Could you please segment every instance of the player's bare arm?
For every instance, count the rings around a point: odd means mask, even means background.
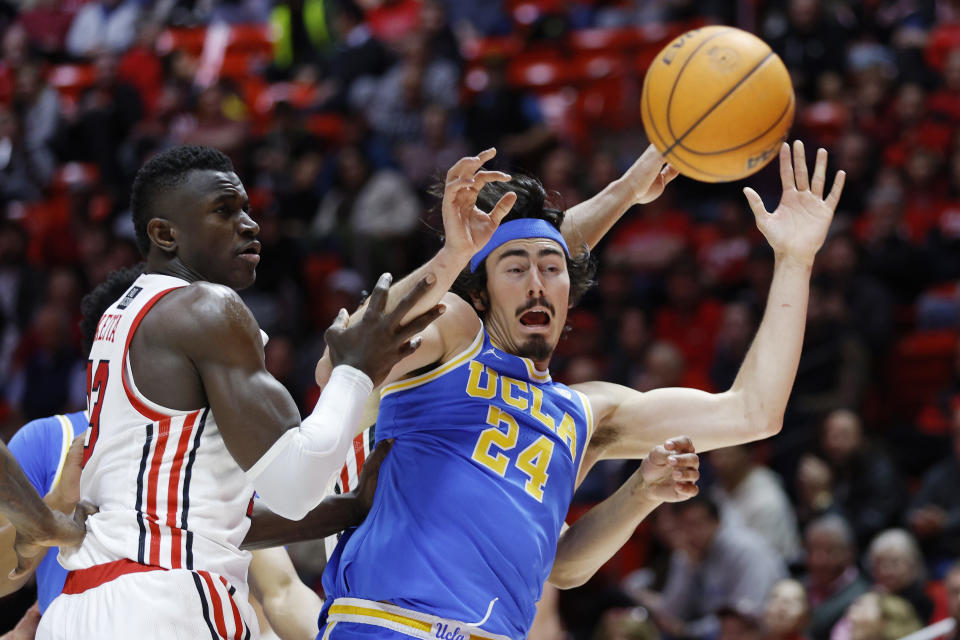
[[[651,144],[622,176],[608,185],[600,192],[589,199],[570,208],[566,212],[561,230],[572,252],[578,252],[585,244],[592,250],[629,208],[636,204],[645,204],[653,201],[662,194],[667,184],[678,175],[677,170],[666,163],[658,150]]]
[[[301,581],[286,550],[281,548],[257,550],[252,555],[249,572],[251,592],[262,604],[265,615],[275,633],[284,640],[313,640],[318,634],[318,616],[323,603],[318,595]]]
[[[410,372],[436,362],[441,362],[458,353],[474,339],[480,326],[474,311],[456,295],[448,293],[450,287],[474,254],[483,247],[516,201],[516,194],[506,193],[488,213],[477,207],[477,198],[482,187],[490,182],[509,181],[511,176],[502,172],[482,170],[482,165],[496,156],[496,149],[488,149],[475,156],[462,158],[447,171],[441,208],[444,230],[444,245],[433,258],[395,284],[391,289],[385,308],[391,312],[401,298],[418,282],[427,279],[437,285],[404,315],[405,320],[431,306],[442,302],[448,314],[421,334],[422,345],[417,354],[402,361],[388,377],[387,382],[399,379]],[[323,387],[332,368],[326,355],[317,365],[316,380]],[[364,306],[357,313],[363,313]]]
[[[675,434],[686,432],[699,452],[769,437],[779,431],[798,365],[803,339],[811,270],[815,254],[823,243],[844,184],[845,172],[837,172],[831,191],[825,196],[827,152],[818,149],[812,180],[808,175],[803,144],[797,140],[792,149],[785,143],[780,150],[780,172],[783,190],[779,205],[772,213],[766,211],[758,195],[750,188],[743,190],[759,227],[776,254],[774,272],[763,319],[731,389],[717,395],[689,389],[660,389],[645,393],[609,383],[593,382],[576,387],[590,397],[597,425],[586,463],[605,458],[643,457],[656,444]]]
[[[356,488],[348,493],[328,496],[300,521],[292,521],[279,516],[255,501],[249,530],[240,548],[249,550],[262,549],[326,537],[360,524],[371,508],[376,489],[380,466],[392,446],[392,441],[381,441],[363,464]]]
[[[31,559],[43,555],[42,551],[51,546],[71,546],[81,543],[85,533],[83,525],[74,521],[69,515],[52,509],[42,500],[5,444],[0,441],[0,513],[15,531],[16,539],[14,543],[16,560],[14,573],[10,578],[18,578],[36,566]],[[6,531],[8,537],[12,532]]]
[[[642,521],[664,502],[680,502],[696,495],[699,490],[696,483],[699,478],[699,459],[689,438],[682,436],[670,439],[652,449],[636,472],[611,496],[592,508],[572,525],[565,528],[558,541],[557,553],[548,581],[559,588],[567,589],[582,585],[622,547]],[[577,482],[581,482],[588,469],[583,468]]]

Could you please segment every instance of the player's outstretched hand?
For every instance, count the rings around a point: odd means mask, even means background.
[[[623,178],[630,186],[634,194],[634,203],[639,204],[645,204],[653,201],[662,194],[667,184],[680,174],[674,167],[665,163],[663,156],[652,143],[644,152],[625,173]]]
[[[0,640],[34,640],[41,617],[38,608],[38,604],[36,603],[26,611],[24,615],[14,628],[8,632],[0,636]]]
[[[462,158],[451,167],[446,175],[442,204],[442,217],[444,229],[444,248],[463,258],[470,258],[486,244],[502,220],[512,208],[518,196],[510,191],[502,196],[490,212],[483,211],[476,206],[477,198],[481,189],[489,182],[509,181],[511,176],[503,172],[482,170],[482,165],[496,156],[496,149],[490,148],[475,156]]]
[[[698,494],[699,490],[695,482],[700,478],[699,467],[699,459],[689,438],[685,436],[668,439],[663,445],[659,445],[651,450],[640,466],[639,473],[643,481],[643,490],[649,499],[665,502],[679,502],[690,498]]]
[[[357,486],[353,492],[358,500],[358,506],[363,510],[362,519],[370,509],[374,498],[381,464],[393,445],[393,439],[379,442],[373,452],[364,463],[359,477]]]
[[[334,367],[340,364],[350,365],[367,374],[377,387],[396,364],[414,352],[421,345],[421,338],[416,335],[422,331],[445,311],[445,305],[439,304],[403,324],[402,319],[426,294],[436,281],[435,275],[429,274],[419,281],[400,301],[392,311],[385,312],[389,289],[392,281],[390,274],[382,274],[359,319],[351,320],[346,310],[342,309],[334,323],[325,333],[325,339],[330,352],[331,363]]]
[[[789,256],[810,262],[824,242],[842,191],[845,180],[845,171],[838,171],[829,194],[824,198],[827,161],[827,151],[818,148],[812,180],[809,180],[803,142],[794,141],[792,159],[789,145],[785,142],[780,149],[780,173],[783,191],[779,205],[772,213],[766,211],[760,197],[753,189],[745,188],[744,193],[755,216],[758,226],[777,255]]]

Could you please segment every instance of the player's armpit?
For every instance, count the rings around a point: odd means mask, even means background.
[[[251,526],[240,548],[246,550],[266,549],[309,540],[320,539],[360,524],[367,512],[359,498],[353,493],[328,496],[302,519],[297,521],[287,519],[271,511],[258,500],[254,502],[254,507],[251,517]]]

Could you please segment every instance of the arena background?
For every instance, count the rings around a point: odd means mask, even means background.
[[[566,208],[592,195],[627,168],[646,146],[637,101],[647,63],[673,37],[694,26],[717,23],[739,26],[763,37],[783,59],[794,78],[799,107],[790,137],[829,149],[831,167],[849,174],[833,228],[815,266],[803,354],[782,434],[751,448],[746,455],[777,474],[791,501],[797,531],[823,512],[847,518],[859,546],[859,569],[872,578],[863,551],[880,530],[901,525],[920,538],[925,570],[917,583],[935,607],[924,623],[948,616],[942,576],[960,549],[960,466],[960,2],[944,0],[715,0],[365,0],[359,5],[337,0],[160,0],[0,0],[0,435],[6,441],[26,420],[85,407],[78,324],[80,298],[114,269],[138,261],[128,209],[131,178],[151,153],[178,144],[211,144],[230,155],[250,195],[264,246],[256,285],[241,294],[270,338],[266,364],[305,410],[316,400],[312,369],[323,348],[322,334],[340,307],[353,307],[383,269],[401,275],[435,251],[438,223],[427,188],[458,158],[496,145],[496,167],[534,172]],[[774,165],[740,184],[708,185],[679,178],[656,203],[631,210],[597,249],[600,283],[575,311],[551,367],[555,379],[567,383],[602,378],[644,390],[679,385],[719,391],[729,387],[762,312],[774,262],[739,190],[752,185],[772,209],[780,189]],[[559,613],[573,638],[653,637],[634,598],[642,586],[662,587],[668,568],[672,529],[647,523],[587,585],[560,594]],[[635,467],[606,462],[594,471],[576,496],[574,518],[612,492]],[[10,628],[34,596],[27,591],[0,601],[0,630]],[[312,548],[292,550],[303,579],[319,588],[319,569]],[[722,496],[723,472],[705,455],[703,493]],[[722,615],[757,637],[755,612],[732,610]],[[782,558],[803,579],[810,555]]]

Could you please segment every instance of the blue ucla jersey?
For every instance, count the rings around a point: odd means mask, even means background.
[[[349,538],[344,537],[328,564],[323,581],[329,604],[336,596],[386,601],[398,606],[467,623],[480,623],[482,630],[514,638],[524,638],[535,616],[535,606],[553,564],[558,537],[571,501],[580,464],[593,427],[587,398],[536,370],[530,360],[509,354],[494,346],[483,329],[469,349],[434,371],[386,386],[382,392],[376,431],[377,440],[395,438],[391,452],[382,464],[373,506],[365,521]]]
[[[24,471],[28,479],[40,495],[46,495],[58,483],[67,452],[73,439],[87,431],[88,423],[83,411],[64,415],[52,416],[31,421],[22,427],[10,440],[9,449]],[[68,572],[57,561],[58,548],[50,548],[36,570],[39,609],[42,614],[53,600],[61,593]]]

